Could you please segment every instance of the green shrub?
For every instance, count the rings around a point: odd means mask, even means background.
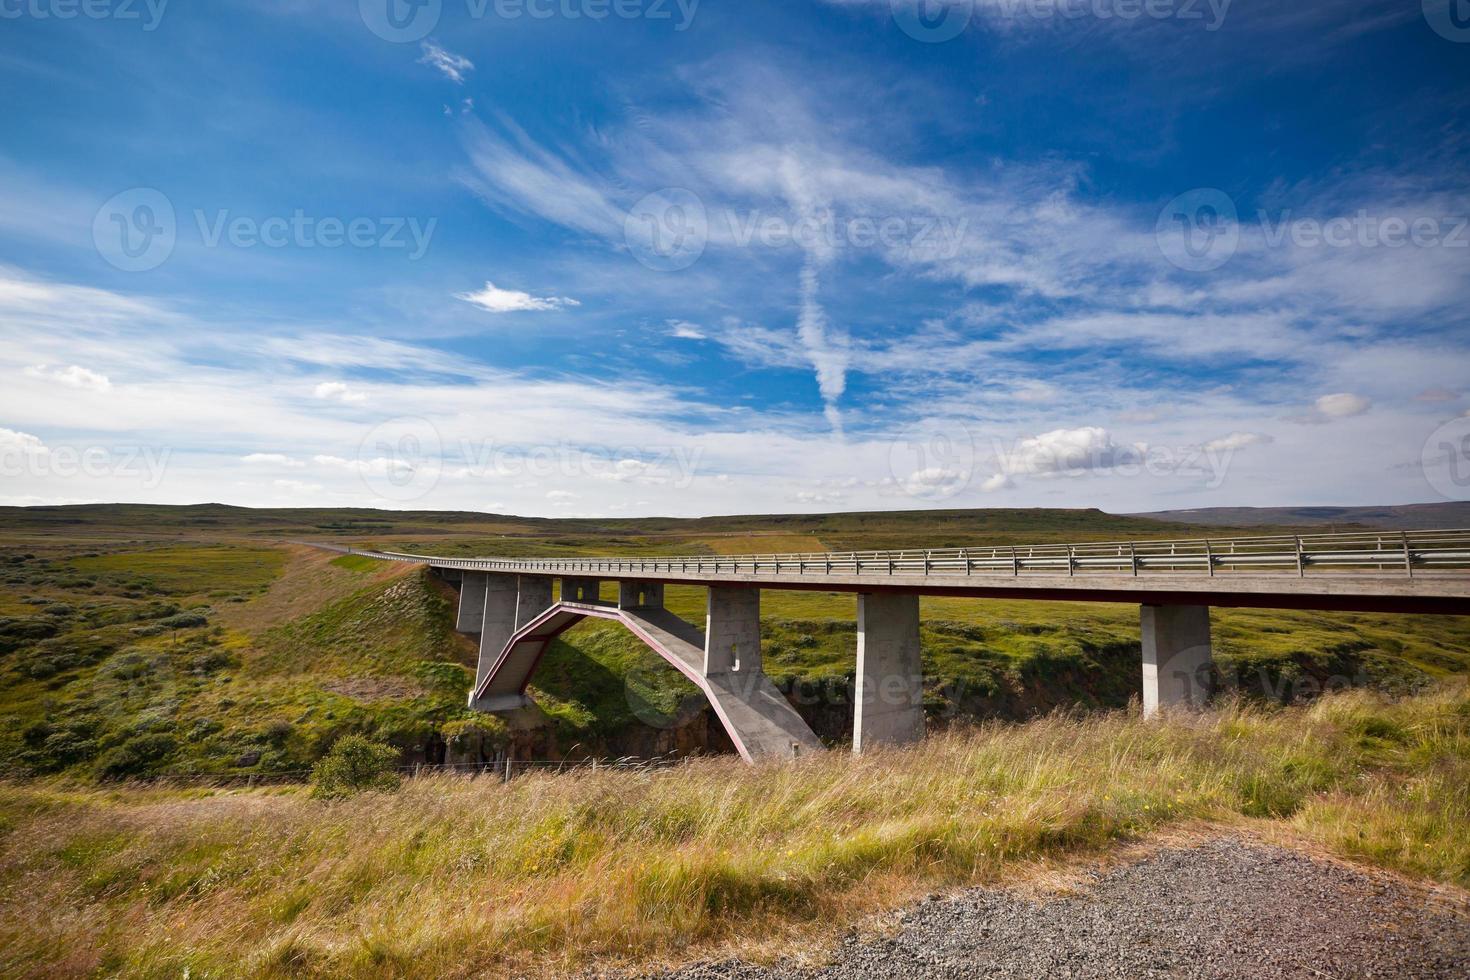
[[[367,790],[393,791],[398,788],[400,781],[394,767],[398,758],[398,751],[391,746],[374,742],[361,735],[347,735],[338,740],[313,769],[313,796],[319,798],[342,798]]]
[[[208,617],[199,613],[186,612],[167,617],[159,621],[158,625],[171,629],[181,629],[202,627],[208,625]]]
[[[176,747],[175,739],[165,732],[139,735],[104,753],[98,760],[97,766],[99,775],[105,778],[115,779],[155,773],[174,751]]]

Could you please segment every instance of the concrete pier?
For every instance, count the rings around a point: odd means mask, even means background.
[[[479,633],[482,629],[486,591],[489,574],[484,572],[465,571],[463,575],[459,596],[459,603],[455,629],[460,632],[469,633]]]
[[[1141,611],[1143,674],[1143,708],[1145,717],[1152,717],[1162,710],[1180,707],[1203,707],[1211,693],[1212,655],[1209,606],[1200,605],[1143,605]]]
[[[664,605],[664,587],[663,583],[622,579],[619,583],[619,609],[661,609]]]
[[[704,672],[705,677],[727,673],[760,674],[763,668],[760,631],[760,591],[756,589],[711,587],[708,592],[705,639]]]
[[[517,576],[489,574],[486,579],[482,612],[476,690],[486,677],[515,631],[518,595]]]
[[[873,746],[906,744],[923,739],[925,728],[919,634],[919,596],[911,594],[876,593],[858,595],[858,634],[853,751],[858,754]]]
[[[598,579],[575,577],[563,577],[561,584],[561,599],[565,602],[595,603],[600,601],[600,589],[601,583]]]
[[[516,630],[524,628],[529,622],[549,609],[553,603],[553,578],[546,576],[520,575],[517,580],[518,594],[515,622]]]

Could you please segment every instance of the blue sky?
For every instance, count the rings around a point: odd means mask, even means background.
[[[219,0],[0,0],[0,503],[131,501],[457,508],[540,515],[639,515],[981,506],[1098,506],[1115,512],[1225,505],[1397,503],[1469,497],[1470,300],[1470,13],[1464,1],[1277,3],[1246,0],[816,0]]]

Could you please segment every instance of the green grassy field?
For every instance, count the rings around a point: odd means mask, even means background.
[[[341,734],[360,731],[394,743],[407,761],[479,758],[486,745],[467,746],[463,732],[477,720],[463,708],[476,654],[469,640],[452,632],[453,589],[410,567],[321,552],[287,543],[306,538],[447,554],[726,554],[810,549],[1179,536],[1205,530],[1086,511],[933,512],[643,521],[534,521],[479,515],[113,506],[0,511],[0,765],[11,775],[71,774],[90,777],[277,772],[306,769]],[[923,654],[931,729],[988,718],[1022,719],[1060,707],[1122,708],[1139,689],[1137,610],[1125,605],[929,599],[923,600]],[[524,759],[728,751],[728,745],[694,687],[614,623],[586,623],[555,643],[534,683],[544,719],[530,728],[494,732],[489,747]],[[1449,618],[1220,610],[1214,616],[1218,664],[1249,695],[1289,702],[1348,683],[1401,691],[1470,669],[1470,624]],[[839,745],[850,733],[856,602],[851,595],[767,591],[762,598],[766,668],[820,734]],[[702,589],[670,587],[669,608],[696,623],[704,616]]]
[[[303,787],[245,790],[89,787],[54,779],[0,784],[0,974],[237,977],[519,976],[737,952],[755,955],[828,941],[859,916],[937,888],[1025,879],[1041,860],[1087,857],[1173,829],[1222,825],[1388,867],[1454,889],[1470,884],[1470,695],[1463,682],[1446,682],[1437,692],[1391,702],[1363,692],[1327,696],[1309,707],[1267,708],[1229,704],[1202,718],[1145,722],[1130,712],[1058,715],[1019,725],[998,723],[932,738],[920,746],[862,757],[834,752],[779,766],[748,767],[732,759],[697,760],[672,770],[523,776],[511,783],[440,776],[408,781],[397,794],[372,793],[334,802],[314,801]]]

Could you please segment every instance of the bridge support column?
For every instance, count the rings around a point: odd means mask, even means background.
[[[469,706],[473,709],[485,710],[475,699],[474,695],[495,664],[516,628],[518,588],[516,576],[484,573],[483,597],[479,648],[475,687],[471,690]]]
[[[464,571],[461,583],[455,630],[459,632],[470,633],[480,633],[483,622],[486,592],[489,574],[484,572]]]
[[[760,631],[760,590],[751,588],[731,588],[712,586],[708,591],[704,669],[704,676],[732,673],[760,675],[763,668]]]
[[[922,740],[925,730],[919,634],[919,598],[916,594],[859,594],[858,601],[858,636],[853,751],[858,754],[876,745],[897,745]]]
[[[600,580],[587,578],[563,577],[561,585],[561,598],[563,602],[594,603],[600,601]]]
[[[628,580],[621,580],[619,584],[619,609],[645,609],[664,608],[664,583]]]
[[[544,576],[530,576],[522,575],[517,578],[517,603],[515,617],[515,629],[519,630],[527,625],[534,619],[547,611],[553,605],[553,578]]]
[[[1153,717],[1162,710],[1180,707],[1203,707],[1210,694],[1212,658],[1209,606],[1163,606],[1143,605],[1141,617],[1143,672],[1143,708],[1145,717]]]

